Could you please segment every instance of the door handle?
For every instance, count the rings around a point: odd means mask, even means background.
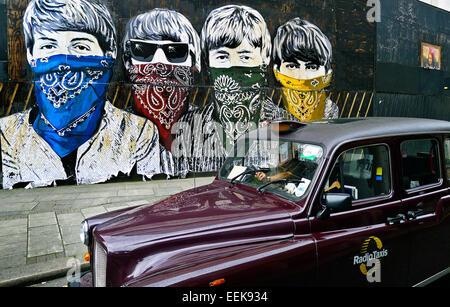
[[[415,219],[419,216],[424,214],[424,210],[423,209],[419,209],[415,211],[408,211],[407,214],[409,220],[411,220]]]
[[[404,214],[399,214],[394,217],[389,217],[387,218],[387,222],[390,226],[391,225],[398,223],[404,223],[406,220],[406,218]]]

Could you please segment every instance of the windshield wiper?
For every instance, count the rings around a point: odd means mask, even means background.
[[[268,168],[263,168],[259,169],[253,168],[252,169],[244,171],[244,172],[236,176],[231,179],[230,183],[234,183],[234,179],[235,180],[240,177],[245,175],[254,173],[259,172],[263,172],[265,173],[271,170]]]
[[[304,181],[300,179],[281,179],[277,180],[271,181],[259,187],[258,187],[257,191],[260,193],[264,188],[272,184],[281,183],[287,184],[288,183],[303,183]]]

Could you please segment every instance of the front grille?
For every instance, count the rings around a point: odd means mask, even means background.
[[[106,252],[96,240],[94,243],[94,262],[93,266],[94,280],[94,287],[105,287],[106,285],[106,277],[107,257]]]

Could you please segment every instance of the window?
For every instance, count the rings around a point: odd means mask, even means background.
[[[412,140],[410,141],[406,141],[401,144],[402,166],[402,172],[403,187],[406,189],[410,189],[439,182],[441,177],[439,165],[438,143],[434,140]]]
[[[323,150],[320,146],[306,143],[294,142],[287,140],[247,139],[238,141],[235,145],[234,155],[229,155],[223,166],[219,172],[219,179],[226,181],[231,181],[261,189],[267,192],[276,194],[295,201],[299,200],[305,193],[309,193],[309,187],[319,167],[323,160]]]
[[[386,145],[374,145],[370,146],[355,148],[342,153],[337,160],[324,189],[325,192],[342,193],[346,193],[351,195],[353,200],[359,200],[386,195],[390,194],[391,190],[391,180],[390,167],[389,150]]]
[[[445,155],[445,159],[447,174],[447,180],[450,181],[450,138],[446,139],[445,139],[444,143]]]

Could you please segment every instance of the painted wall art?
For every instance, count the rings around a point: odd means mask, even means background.
[[[145,179],[158,175],[168,178],[185,178],[189,173],[215,172],[219,170],[233,146],[242,135],[271,121],[283,119],[303,121],[338,117],[338,107],[329,99],[328,88],[332,80],[332,49],[330,41],[317,26],[300,18],[286,18],[287,22],[273,25],[271,31],[263,16],[257,9],[244,5],[208,5],[194,16],[188,8],[165,3],[170,8],[153,6],[154,2],[140,2],[137,8],[112,0],[31,0],[22,3],[24,44],[35,103],[18,112],[0,118],[2,188],[46,186],[59,183],[90,184],[108,181],[119,176],[138,175]],[[117,95],[122,85],[128,96],[125,103],[118,102]],[[272,41],[271,32],[276,34]]]
[[[264,19],[259,12],[247,6],[233,5],[227,5],[213,10],[208,14],[201,32],[201,41],[202,53],[206,66],[211,93],[205,107],[200,110],[194,110],[186,114],[181,121],[188,124],[180,125],[175,156],[182,157],[187,154],[189,158],[185,160],[191,171],[197,172],[218,170],[238,138],[247,132],[259,127],[269,120],[290,118],[289,113],[275,105],[267,95],[267,76],[271,53],[271,37]]]
[[[114,107],[106,100],[106,89],[111,78],[112,70],[117,54],[116,30],[110,14],[105,6],[98,1],[76,0],[32,0],[25,13],[23,22],[28,62],[33,73],[33,79],[37,104],[35,108],[0,119],[3,184],[3,188],[11,188],[19,182],[29,182],[29,187],[46,186],[60,180],[74,179],[78,184],[103,182],[120,173],[129,174],[135,166],[138,173],[151,178],[154,174],[163,173],[173,175],[171,157],[170,153],[159,146],[159,137],[157,127],[147,120]]]
[[[243,134],[258,127],[260,122],[283,117],[283,110],[277,107],[267,95],[267,82],[268,66],[270,62],[272,44],[271,37],[264,19],[259,12],[247,6],[230,5],[214,9],[208,16],[201,32],[202,49],[208,68],[212,92],[211,107],[214,117],[222,126],[225,132],[224,139],[227,145],[231,145]]]
[[[124,63],[133,87],[133,96],[137,113],[151,120],[159,129],[161,143],[170,151],[173,139],[171,132],[173,125],[188,107],[189,103],[189,97],[194,81],[195,74],[201,72],[200,53],[200,38],[190,22],[180,13],[166,9],[155,9],[131,18],[126,27],[124,42]]]
[[[337,118],[339,111],[337,107],[331,100],[327,98],[327,92],[323,90],[330,85],[332,77],[331,61],[332,59],[332,48],[331,43],[318,27],[311,23],[300,18],[295,18],[290,20],[278,28],[274,41],[273,57],[274,65],[273,70],[276,78],[282,86],[283,98],[285,109],[292,113],[296,118],[302,121],[306,121]]]

